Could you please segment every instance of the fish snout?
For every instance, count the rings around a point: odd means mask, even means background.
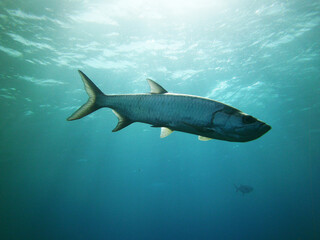
[[[271,128],[271,126],[265,123],[263,123],[259,130],[261,134],[262,135],[268,132]]]

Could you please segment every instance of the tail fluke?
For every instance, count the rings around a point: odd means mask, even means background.
[[[89,97],[88,101],[83,105],[66,120],[70,121],[78,119],[79,119],[101,108],[97,102],[97,98],[104,96],[103,92],[82,72],[78,70],[82,80],[84,84],[85,89]]]
[[[237,193],[239,189],[238,188],[235,184],[233,184],[236,189],[236,191]]]

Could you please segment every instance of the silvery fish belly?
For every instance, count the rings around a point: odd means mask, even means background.
[[[198,135],[199,140],[206,141],[212,139],[216,139],[234,142],[247,142],[258,138],[270,130],[272,128],[265,123],[230,106],[210,99],[196,96],[180,94],[169,93],[162,87],[151,79],[147,79],[151,89],[151,93],[141,94],[106,95],[83,73],[79,71],[89,98],[87,102],[68,118],[69,121],[79,119],[103,107],[111,108],[119,120],[118,125],[113,129],[113,133],[135,122],[140,122],[150,124],[154,127],[161,128],[160,138],[168,136],[174,131],[178,131]]]

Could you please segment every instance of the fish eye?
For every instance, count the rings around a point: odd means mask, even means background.
[[[249,124],[253,123],[257,121],[258,120],[253,117],[249,115],[244,115],[246,116],[243,116],[242,120],[244,124]]]

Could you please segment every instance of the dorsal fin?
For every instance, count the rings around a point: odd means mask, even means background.
[[[116,111],[114,110],[112,110],[117,117],[118,119],[118,123],[116,127],[111,131],[114,132],[115,132],[120,130],[126,127],[132,123],[133,123],[132,121],[127,118]]]
[[[167,89],[166,91],[164,88],[154,81],[148,78],[147,80],[151,89],[151,93],[154,94],[162,94],[167,93]]]

